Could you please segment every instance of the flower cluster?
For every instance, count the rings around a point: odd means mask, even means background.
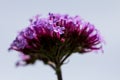
[[[32,19],[30,19],[30,26],[25,29],[21,31],[13,42],[10,47],[9,50],[15,50],[21,53],[22,63],[20,60],[17,64],[17,65],[32,64],[37,60],[41,60],[42,61],[46,64],[48,64],[51,62],[54,64],[60,63],[62,64],[66,58],[70,56],[73,53],[77,52],[81,54],[88,52],[90,52],[96,50],[100,50],[102,47],[102,41],[98,31],[93,25],[86,21],[85,21],[78,16],[72,17],[68,15],[64,15],[58,14],[49,13],[48,17],[47,18],[43,18],[37,15]]]

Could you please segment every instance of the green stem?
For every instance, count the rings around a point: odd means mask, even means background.
[[[58,80],[63,80],[62,77],[61,67],[59,66],[57,67],[56,68],[56,73]]]
[[[70,53],[66,55],[61,62],[60,64],[61,66],[64,62],[71,54]]]

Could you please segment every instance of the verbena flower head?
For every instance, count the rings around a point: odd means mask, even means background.
[[[96,51],[102,49],[102,41],[99,33],[95,26],[90,23],[86,21],[85,21],[78,16],[72,17],[68,15],[64,15],[58,14],[49,13],[48,17],[47,18],[43,18],[37,15],[32,19],[30,19],[30,25],[25,29],[21,31],[11,45],[9,49],[10,50],[14,50],[18,51],[22,55],[21,57],[23,62],[20,61],[16,64],[19,65],[23,64],[31,64],[35,63],[36,60],[40,60],[47,64],[50,62],[54,63],[54,64],[58,62],[56,61],[62,61],[68,54],[72,55],[70,54],[77,52],[81,54],[83,54],[87,52]]]

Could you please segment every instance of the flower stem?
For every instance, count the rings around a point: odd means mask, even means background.
[[[63,80],[62,77],[61,67],[59,66],[57,67],[56,68],[56,73],[58,80]]]

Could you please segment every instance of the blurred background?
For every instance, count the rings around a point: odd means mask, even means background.
[[[98,52],[100,53],[94,53],[94,52],[87,54],[82,55],[76,54],[72,55],[69,59],[69,63],[64,65],[63,65],[62,69],[63,75],[63,80],[120,80],[120,28],[120,1],[118,0],[0,0],[0,80],[57,80],[55,73],[49,66],[45,65],[41,62],[37,61],[35,65],[31,65],[24,67],[16,67],[15,64],[17,60],[19,60],[18,52],[13,51],[9,52],[8,51],[9,46],[12,41],[14,40],[17,35],[18,32],[23,29],[29,25],[29,19],[36,15],[36,14],[40,14],[44,16],[47,16],[49,12],[55,13],[68,14],[73,16],[75,15],[79,15],[86,20],[89,21],[96,26],[97,29],[99,29],[105,41],[104,49],[104,53]]]

